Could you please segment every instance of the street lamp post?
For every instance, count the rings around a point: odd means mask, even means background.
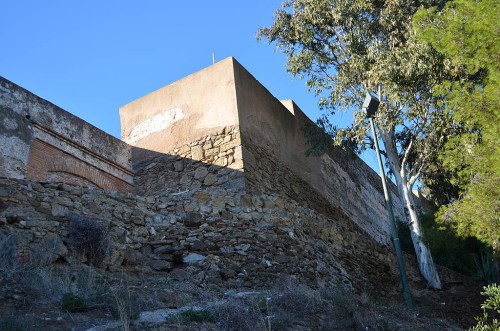
[[[396,226],[392,205],[392,201],[390,193],[387,187],[387,182],[381,156],[378,142],[378,138],[373,119],[380,103],[379,99],[373,93],[367,92],[365,100],[363,104],[363,108],[366,112],[366,117],[369,119],[373,135],[376,152],[381,175],[386,207],[391,225],[391,234],[396,253],[405,302],[409,311],[413,311],[412,297],[408,286],[407,281],[403,258]]]

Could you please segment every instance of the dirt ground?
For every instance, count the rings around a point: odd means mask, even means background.
[[[474,317],[481,314],[481,284],[455,274],[453,283],[445,283],[443,289],[438,291],[424,288],[412,288],[414,312],[407,312],[401,295],[396,292],[384,297],[371,296],[335,289],[312,289],[297,283],[257,291],[250,289],[231,289],[231,293],[239,295],[228,295],[227,289],[200,289],[187,282],[176,282],[163,275],[130,275],[102,274],[88,267],[82,269],[69,271],[63,268],[48,270],[26,270],[0,275],[0,330],[126,330],[127,317],[120,319],[120,301],[131,317],[130,330],[381,330],[464,330],[475,324]],[[168,308],[173,311],[182,307],[193,307],[210,312],[210,318],[199,318],[195,314],[187,319],[176,313],[167,321],[156,323],[141,323],[141,312]],[[69,291],[87,299],[83,307],[75,309],[61,298]],[[250,297],[245,297],[246,293],[251,293]]]

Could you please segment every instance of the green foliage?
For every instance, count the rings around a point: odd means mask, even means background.
[[[189,309],[181,312],[177,315],[182,323],[187,324],[195,322],[197,323],[208,322],[215,322],[215,319],[213,315],[209,310],[205,309]]]
[[[443,224],[437,221],[433,213],[422,215],[422,223],[425,235],[426,244],[433,253],[433,258],[436,263],[466,275],[473,277],[478,280],[487,281],[491,278],[492,266],[492,258],[487,247],[481,242],[474,237],[469,237],[465,238],[457,235],[453,228],[448,224]],[[409,229],[403,224],[398,221],[398,235],[400,240],[401,248],[406,252],[410,254],[414,254],[414,250]]]
[[[88,309],[88,307],[85,298],[82,297],[74,293],[70,292],[63,294],[62,298],[61,299],[61,305],[62,309],[66,310],[69,312],[82,312]]]
[[[442,130],[432,126],[438,118],[447,117],[433,106],[435,101],[430,92],[431,86],[445,77],[446,71],[442,64],[442,57],[424,43],[417,42],[412,33],[411,22],[407,19],[422,6],[428,6],[433,1],[365,1],[297,0],[284,2],[282,8],[275,13],[274,25],[259,30],[259,38],[266,38],[288,56],[287,70],[295,76],[306,78],[309,89],[318,95],[324,96],[319,105],[334,112],[338,109],[356,109],[352,128],[335,130],[336,144],[344,144],[346,139],[356,142],[360,148],[365,148],[369,131],[368,122],[360,109],[366,90],[375,90],[387,101],[382,104],[376,124],[386,132],[397,130],[391,137],[402,146],[413,140],[411,149],[429,152],[430,145],[423,143],[436,133],[436,137],[432,139],[433,145],[439,145],[439,137]],[[413,168],[419,169],[420,163],[414,156]],[[447,121],[440,121],[440,125],[445,125]]]
[[[487,298],[485,300],[481,307],[483,310],[483,316],[477,318],[478,324],[470,329],[470,331],[496,331],[500,330],[500,286],[495,284],[484,287],[484,292],[480,293]]]
[[[460,189],[460,197],[441,209],[439,217],[442,221],[451,224],[461,236],[475,236],[492,247],[497,258],[500,257],[500,98],[500,40],[498,36],[500,32],[500,3],[495,0],[456,0],[447,3],[441,10],[434,8],[420,11],[415,15],[414,20],[419,39],[428,43],[448,57],[450,64],[454,65],[456,70],[452,78],[440,83],[434,87],[435,92],[444,95],[443,104],[463,128],[463,133],[449,140],[441,152],[438,160],[446,170],[455,174],[454,180]]]

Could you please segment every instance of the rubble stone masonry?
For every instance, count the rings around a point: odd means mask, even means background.
[[[187,191],[210,187],[214,188],[221,187],[236,189],[244,189],[246,185],[244,176],[242,150],[239,128],[234,126],[224,128],[184,145],[176,147],[167,154],[150,152],[150,158],[141,157],[140,162],[134,165],[135,173],[136,193],[143,195],[154,195]]]
[[[161,272],[176,280],[190,280],[199,286],[250,287],[266,287],[282,275],[290,275],[314,285],[332,285],[341,283],[360,291],[373,292],[385,287],[396,290],[397,276],[395,257],[389,248],[379,244],[342,214],[325,208],[322,212],[306,207],[287,197],[274,194],[248,194],[240,190],[200,188],[179,194],[165,194],[145,197],[129,193],[104,191],[96,188],[85,188],[59,183],[42,183],[24,180],[0,179],[0,239],[12,238],[17,258],[26,262],[34,260],[43,264],[88,262],[89,256],[83,256],[70,237],[71,215],[76,215],[87,224],[98,224],[106,231],[109,245],[100,267],[114,271],[126,270],[144,273]],[[418,272],[410,268],[410,279],[419,281]]]

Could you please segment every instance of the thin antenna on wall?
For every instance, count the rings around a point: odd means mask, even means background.
[[[214,65],[215,63],[215,53],[212,53],[212,61]]]

